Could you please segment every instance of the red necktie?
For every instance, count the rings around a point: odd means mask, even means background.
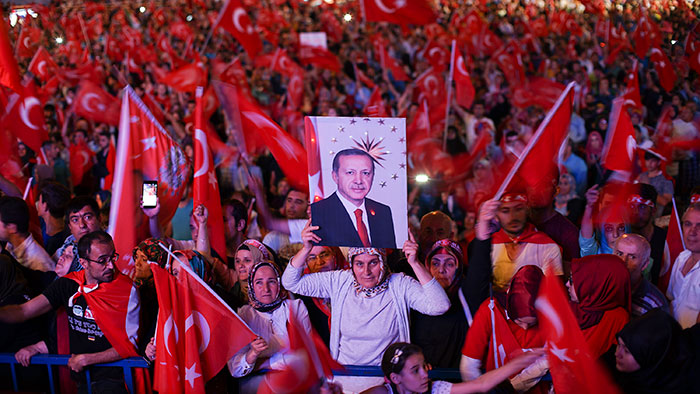
[[[362,210],[357,208],[354,212],[356,217],[356,222],[359,236],[361,240],[364,247],[371,247],[368,234],[367,229],[362,219]]]

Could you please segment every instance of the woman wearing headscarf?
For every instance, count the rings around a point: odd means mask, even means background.
[[[240,308],[238,314],[258,337],[239,351],[227,364],[229,371],[233,377],[240,378],[248,375],[255,369],[267,368],[275,370],[281,369],[286,365],[285,356],[282,351],[289,347],[287,324],[291,312],[307,332],[311,331],[311,325],[306,308],[301,300],[291,300],[287,298],[287,294],[280,284],[280,272],[274,263],[267,261],[262,261],[254,266],[250,271],[248,277],[248,290],[249,304]],[[263,376],[258,376],[241,379],[240,384],[241,392],[255,392]]]
[[[700,372],[700,350],[698,346],[700,327],[683,330],[672,316],[660,309],[653,309],[637,319],[630,322],[617,334],[618,344],[615,353],[616,380],[626,393],[686,393],[699,392],[697,377]]]
[[[475,316],[466,338],[462,352],[460,371],[464,382],[478,378],[481,374],[482,367],[487,371],[491,371],[526,350],[543,347],[545,343],[544,334],[539,328],[535,306],[540,284],[544,276],[539,266],[527,265],[519,269],[512,279],[505,300],[505,309],[495,298],[484,301]],[[510,383],[518,392],[547,393],[549,385],[539,380],[549,371],[546,357],[542,357],[519,374],[510,379]],[[500,350],[497,360],[494,354],[494,347]]]
[[[149,340],[154,337],[157,322],[158,304],[156,292],[152,273],[149,262],[157,263],[161,268],[165,268],[168,258],[167,251],[160,245],[165,243],[161,238],[148,238],[137,245],[133,250],[132,255],[134,259],[134,275],[133,280],[138,289],[141,302],[140,315],[139,349],[145,349]]]
[[[329,349],[333,358],[344,365],[380,365],[383,350],[392,343],[398,341],[410,341],[409,310],[414,309],[427,315],[440,315],[449,309],[449,299],[438,282],[417,259],[417,243],[408,240],[403,246],[408,262],[416,274],[417,280],[402,274],[392,274],[388,268],[383,250],[372,248],[350,248],[348,252],[349,270],[322,272],[303,275],[306,264],[306,256],[319,238],[313,231],[319,227],[310,225],[310,220],[302,232],[303,248],[292,258],[283,275],[282,284],[290,291],[303,295],[331,299],[331,332]],[[377,378],[343,379],[343,387],[351,391],[357,391],[377,383]]]
[[[274,261],[272,255],[267,247],[259,241],[252,239],[248,239],[241,244],[237,249],[235,255],[234,267],[238,275],[238,280],[230,291],[233,298],[234,309],[240,308],[248,303],[248,275],[253,266],[263,261]]]
[[[469,271],[465,277],[462,250],[458,244],[448,239],[436,241],[426,256],[425,265],[433,277],[438,281],[449,297],[451,306],[448,311],[440,315],[432,316],[415,311],[411,311],[411,338],[413,343],[421,347],[426,360],[431,366],[439,368],[458,368],[461,356],[461,349],[474,314],[483,300],[488,296],[488,291],[483,291],[481,295],[475,292],[479,287],[475,281],[478,270]],[[490,279],[489,272],[485,271],[484,281]]]
[[[567,173],[562,173],[560,176],[556,194],[554,200],[555,210],[566,217],[573,223],[578,225],[585,205],[576,193],[576,182],[573,176]]]
[[[573,260],[571,266],[571,276],[567,283],[571,301],[570,305],[580,327],[588,344],[592,357],[597,358],[604,354],[612,345],[616,344],[615,334],[629,321],[629,315],[631,308],[631,285],[630,276],[625,264],[620,258],[614,255],[601,254],[588,256]]]

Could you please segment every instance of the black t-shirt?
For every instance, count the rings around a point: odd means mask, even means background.
[[[55,310],[62,306],[66,308],[68,322],[70,350],[71,354],[97,353],[110,349],[112,346],[102,332],[95,320],[84,296],[75,296],[72,306],[68,306],[69,299],[78,291],[79,285],[73,280],[62,277],[52,283],[43,293]],[[92,382],[108,378],[113,379],[123,379],[123,370],[118,367],[89,367]],[[72,378],[77,381],[85,381],[85,372],[77,373],[71,371]]]

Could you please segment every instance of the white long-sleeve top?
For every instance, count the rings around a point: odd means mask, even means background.
[[[296,268],[290,263],[285,270],[282,279],[283,287],[294,293],[307,296],[330,299],[331,305],[331,320],[329,349],[334,359],[339,360],[341,316],[345,311],[344,305],[351,293],[355,291],[352,285],[354,278],[351,270],[340,270],[308,274],[302,276],[304,268]],[[398,341],[410,342],[409,317],[410,308],[421,313],[434,316],[445,313],[450,308],[450,301],[440,284],[434,278],[423,286],[416,280],[403,274],[391,274],[388,279],[389,283],[386,291],[391,295],[395,309],[395,321],[398,327]]]
[[[290,305],[292,305],[296,321],[300,323],[306,332],[311,332],[311,326],[307,309],[301,300],[293,300],[287,299],[278,308],[271,312],[261,312],[248,305],[241,307],[238,312],[239,316],[246,322],[253,332],[260,336],[268,343],[269,347],[259,355],[257,359],[268,359],[260,366],[278,370],[282,369],[286,365],[284,352],[289,346],[289,341],[287,327],[290,311]],[[245,356],[250,348],[250,343],[235,354],[227,363],[228,369],[233,377],[241,377],[247,375],[254,369],[254,365],[248,364]]]

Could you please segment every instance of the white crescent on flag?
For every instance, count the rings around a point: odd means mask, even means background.
[[[201,313],[194,310],[188,317],[185,322],[185,332],[194,325],[199,327],[201,335],[201,342],[199,346],[199,353],[202,354],[207,348],[209,344],[210,340],[210,327],[207,320]]]
[[[99,100],[99,96],[97,94],[93,93],[86,93],[81,100],[82,105],[87,111],[92,112],[96,112],[95,108],[91,107],[90,102],[93,98],[95,98]]]
[[[203,154],[203,163],[199,169],[198,168],[194,175],[194,178],[204,175],[208,172],[209,168],[209,151],[206,134],[200,129],[195,129],[195,138],[199,141],[202,148]]]
[[[42,76],[46,75],[46,71],[45,69],[46,65],[46,61],[42,60],[37,65],[37,69],[40,75]]]
[[[382,0],[374,0],[376,5],[382,12],[387,13],[392,13],[396,12],[399,7],[394,8],[390,8],[385,5]]]
[[[175,336],[175,343],[177,344],[179,340],[179,335],[177,327],[174,323],[173,317],[172,313],[167,319],[164,325],[164,343],[166,350],[171,357],[172,353],[170,352],[168,344],[171,331],[173,331]]]
[[[557,339],[563,335],[563,324],[557,313],[554,308],[551,304],[549,300],[543,297],[538,297],[535,302],[536,309],[546,316],[549,320],[553,326],[556,333]]]
[[[240,17],[247,15],[244,9],[239,7],[233,11],[232,16],[232,21],[236,29],[243,33],[252,34],[252,26],[248,23],[246,23],[247,27],[246,25],[245,29],[241,23]]]
[[[21,119],[25,125],[32,129],[37,130],[39,129],[39,126],[35,125],[30,121],[29,116],[29,112],[33,106],[40,106],[40,101],[35,97],[26,97],[22,103],[19,108],[20,114]]]

